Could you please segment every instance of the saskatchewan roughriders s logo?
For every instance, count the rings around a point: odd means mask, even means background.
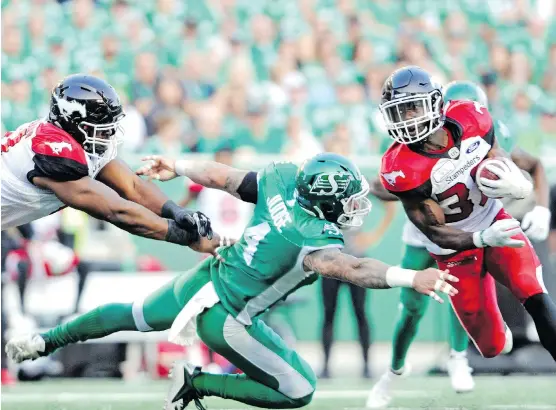
[[[320,174],[317,178],[313,184],[309,193],[321,196],[330,196],[344,193],[347,189],[349,185],[353,178],[352,174],[346,173],[334,173],[332,174]]]

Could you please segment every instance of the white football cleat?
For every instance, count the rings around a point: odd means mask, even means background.
[[[45,351],[45,340],[38,334],[29,334],[31,335],[20,336],[12,338],[6,345],[5,351],[9,359],[10,359],[16,363],[20,363],[26,360],[33,360],[45,355],[43,354]]]
[[[366,404],[366,408],[370,408],[374,409],[387,407],[392,399],[391,393],[393,385],[395,385],[399,380],[407,377],[411,372],[411,366],[407,363],[406,363],[401,374],[395,373],[390,369],[382,375],[378,382],[374,385],[369,394]]]
[[[510,329],[506,323],[505,326],[505,343],[504,347],[500,353],[501,354],[507,354],[511,352],[513,348],[513,335]]]
[[[473,391],[475,384],[472,375],[472,369],[469,365],[468,359],[465,354],[458,354],[456,355],[451,355],[447,362],[447,369],[451,382],[452,387],[456,393],[463,393]]]

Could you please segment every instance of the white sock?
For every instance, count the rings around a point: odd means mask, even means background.
[[[404,367],[401,368],[397,370],[395,370],[391,368],[390,371],[393,374],[399,376],[403,374],[405,365]]]
[[[467,356],[467,351],[465,350],[461,352],[458,352],[452,349],[451,349],[450,353],[450,357],[455,358],[466,358]]]

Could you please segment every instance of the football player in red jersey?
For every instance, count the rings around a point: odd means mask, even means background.
[[[117,134],[119,130],[119,123],[124,115],[118,95],[112,87],[102,79],[87,75],[76,74],[65,78],[53,89],[48,117],[24,124],[2,138],[2,156],[1,224],[2,230],[24,224],[52,213],[66,206],[82,210],[95,217],[109,222],[135,235],[190,246],[198,251],[214,253],[219,244],[218,238],[213,238],[209,220],[202,213],[185,210],[170,200],[153,183],[140,179],[120,159],[116,159]]]
[[[423,234],[423,241],[441,269],[447,269],[460,279],[460,294],[450,299],[456,314],[483,357],[495,357],[506,347],[506,327],[497,305],[494,284],[495,279],[506,286],[520,301],[533,318],[542,344],[556,360],[556,306],[547,293],[542,281],[542,267],[530,243],[519,227],[519,223],[508,215],[497,197],[523,198],[531,192],[532,186],[517,167],[497,145],[492,119],[486,107],[474,101],[451,101],[445,108],[440,87],[433,82],[429,74],[419,67],[411,66],[396,70],[385,82],[380,108],[390,135],[396,141],[383,156],[380,177],[385,188],[400,199],[409,218]],[[500,178],[496,181],[480,179],[485,188],[479,189],[476,180],[477,167],[484,159],[501,156],[508,169],[503,171],[491,166],[486,166]]]

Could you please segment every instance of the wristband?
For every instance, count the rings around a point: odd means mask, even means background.
[[[404,269],[400,267],[396,266],[392,266],[387,269],[386,275],[386,281],[389,287],[413,287],[414,278],[417,272],[414,270],[408,269]]]
[[[189,160],[185,160],[181,159],[183,160],[176,160],[175,162],[174,169],[177,175],[182,176],[186,176],[188,170],[194,167],[194,162]]]
[[[484,248],[486,245],[484,241],[483,235],[484,231],[478,231],[473,233],[473,244],[474,244],[476,248]]]
[[[188,246],[195,242],[199,241],[199,234],[197,230],[191,231],[187,231],[179,227],[179,226],[174,220],[168,219],[168,230],[165,239],[168,242],[186,246]]]
[[[163,204],[161,211],[161,217],[168,219],[175,219],[175,216],[182,208],[173,201],[169,200]]]

